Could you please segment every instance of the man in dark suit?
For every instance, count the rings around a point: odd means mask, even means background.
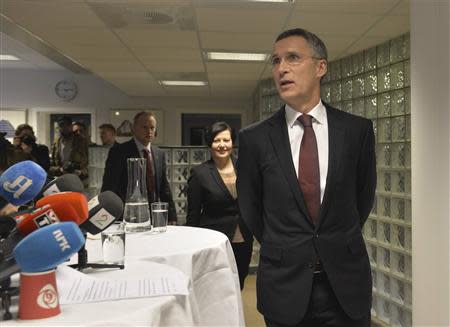
[[[327,50],[322,41],[315,35],[303,29],[293,29],[281,33],[276,40],[271,60],[274,80],[280,96],[286,104],[270,118],[241,130],[239,138],[239,157],[237,183],[239,205],[243,219],[261,245],[257,281],[258,310],[264,315],[267,326],[359,326],[370,326],[371,292],[372,288],[370,266],[362,234],[362,228],[373,205],[376,182],[376,170],[374,146],[374,134],[371,121],[337,110],[320,100],[320,81],[327,71]]]
[[[106,161],[103,179],[102,191],[110,190],[116,193],[125,203],[128,182],[127,167],[127,158],[147,158],[147,164],[151,164],[153,177],[147,180],[147,191],[149,200],[149,204],[158,201],[167,202],[169,205],[169,224],[176,224],[177,217],[172,195],[166,174],[166,164],[164,152],[156,146],[151,143],[156,136],[156,120],[153,114],[146,112],[140,112],[134,117],[133,130],[134,137],[130,140],[124,143],[113,146],[110,150]],[[147,175],[150,176],[149,171],[147,169]]]

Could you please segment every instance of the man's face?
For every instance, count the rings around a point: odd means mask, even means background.
[[[153,116],[145,115],[141,115],[136,122],[133,127],[133,131],[134,135],[139,142],[146,146],[153,141],[155,137],[156,125],[156,121]]]
[[[114,132],[107,128],[104,128],[100,129],[100,137],[103,145],[110,145],[114,143],[115,141],[115,136]]]
[[[272,71],[274,80],[278,91],[281,98],[288,104],[295,107],[295,104],[307,103],[314,94],[320,96],[320,78],[325,75],[327,69],[326,60],[316,58],[312,49],[304,38],[300,36],[290,36],[275,43],[272,56]]]
[[[68,137],[73,133],[72,130],[72,124],[66,123],[59,123],[59,127],[60,133],[63,137]]]
[[[83,132],[82,128],[80,127],[82,126],[76,125],[72,125],[72,129],[75,134],[78,134],[82,136]]]

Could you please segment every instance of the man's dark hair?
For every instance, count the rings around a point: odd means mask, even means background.
[[[234,143],[235,139],[235,135],[236,136],[234,131],[226,122],[220,121],[221,122],[216,122],[214,123],[210,126],[206,128],[205,132],[205,136],[204,136],[206,144],[210,147],[211,147],[213,142],[216,135],[226,130],[229,130],[231,135],[232,142]]]
[[[72,125],[72,118],[68,116],[62,116],[58,118],[57,121],[58,126],[62,126],[63,125],[67,126],[68,125]]]
[[[293,36],[299,36],[304,38],[312,49],[315,57],[319,59],[323,59],[328,60],[328,56],[327,49],[323,41],[319,37],[312,33],[304,29],[298,28],[287,30],[278,35],[276,39],[275,43],[285,38]]]
[[[22,131],[27,129],[31,131],[34,135],[34,131],[31,125],[23,123],[25,124],[22,124],[18,125],[15,131],[15,136],[19,136],[22,132]]]
[[[105,129],[109,130],[115,134],[116,134],[116,129],[112,124],[106,123],[101,125],[100,124],[99,129]]]

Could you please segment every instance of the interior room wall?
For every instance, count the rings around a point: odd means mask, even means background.
[[[115,87],[92,75],[76,75],[66,70],[56,71],[40,71],[9,69],[2,71],[2,82],[0,86],[0,108],[28,109],[28,121],[36,130],[39,141],[48,144],[50,139],[48,130],[49,114],[61,112],[80,113],[91,113],[93,125],[91,132],[93,142],[99,142],[99,138],[97,126],[103,123],[110,122],[110,109],[156,109],[164,111],[164,145],[181,145],[181,113],[237,113],[242,115],[243,127],[247,124],[247,111],[251,104],[250,100],[234,99],[211,99],[192,97],[130,97],[125,94]],[[57,97],[54,90],[56,83],[63,79],[72,79],[78,84],[78,96],[73,100],[67,103]]]

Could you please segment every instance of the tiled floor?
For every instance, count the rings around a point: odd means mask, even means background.
[[[256,275],[249,275],[245,281],[245,285],[244,289],[242,293],[243,304],[245,317],[246,327],[263,327],[265,326],[263,318],[256,308]]]

